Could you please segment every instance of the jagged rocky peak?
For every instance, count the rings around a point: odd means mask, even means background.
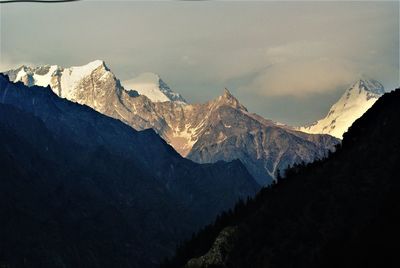
[[[228,99],[235,99],[235,98],[229,90],[225,87],[223,93],[222,97]]]
[[[233,108],[242,110],[247,112],[247,108],[241,104],[237,98],[226,88],[224,88],[223,94],[216,99],[215,102],[219,105],[227,105],[233,107]]]
[[[121,82],[126,90],[133,90],[137,91],[140,95],[144,95],[154,102],[162,102],[171,101],[176,102],[182,104],[187,104],[186,100],[178,93],[174,92],[160,77],[158,74],[150,72],[145,72],[131,79],[123,81]]]

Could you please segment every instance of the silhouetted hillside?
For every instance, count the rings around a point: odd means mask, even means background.
[[[258,185],[239,161],[200,165],[183,158],[151,130],[138,132],[119,121],[100,114],[87,107],[59,98],[48,88],[34,87],[28,88],[21,83],[13,84],[0,74],[0,267],[48,267],[153,267],[157,265],[161,257],[172,254],[177,242],[215,217],[221,210],[231,207],[239,199],[256,193]]]
[[[322,267],[400,267],[398,258],[400,235],[400,182],[399,178],[400,154],[400,88],[393,92],[385,94],[361,118],[356,121],[345,135],[342,145],[326,159],[305,165],[298,165],[288,170],[285,176],[277,184],[263,190],[253,199],[238,203],[234,211],[228,211],[219,216],[213,225],[208,226],[179,248],[174,258],[164,263],[163,267],[183,267],[192,268],[208,267],[251,268]]]

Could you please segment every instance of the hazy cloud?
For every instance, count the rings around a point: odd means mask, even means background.
[[[304,41],[291,43],[267,48],[265,62],[270,65],[260,72],[251,82],[246,85],[241,87],[242,90],[253,92],[259,95],[270,96],[285,96],[306,97],[310,94],[317,93],[322,93],[333,90],[339,87],[345,87],[352,83],[357,79],[363,77],[368,77],[375,78],[382,81],[388,81],[391,77],[396,79],[396,71],[398,71],[395,60],[390,64],[391,60],[383,58],[382,51],[378,52],[371,47],[355,44],[351,42],[365,42],[365,40],[356,38],[338,46],[335,42],[309,41],[311,42]],[[380,57],[375,57],[377,53],[381,54]]]
[[[23,65],[30,66],[34,66],[39,64],[37,62],[35,63],[24,61],[11,61],[9,60],[5,57],[0,57],[0,72],[3,72],[12,69],[14,69]]]
[[[306,97],[311,93],[322,93],[336,88],[339,86],[346,86],[353,82],[355,77],[360,77],[359,70],[350,63],[327,58],[303,61],[293,61],[274,64],[259,75],[248,85],[241,88],[261,95],[270,96],[289,96]]]
[[[17,67],[23,63],[42,64],[58,64],[62,66],[70,66],[84,64],[95,59],[103,59],[121,80],[127,80],[140,73],[149,71],[159,73],[166,82],[189,101],[196,102],[205,101],[218,96],[224,87],[229,87],[251,110],[267,117],[289,123],[309,121],[311,116],[316,118],[323,115],[332,100],[340,94],[339,88],[347,86],[363,74],[381,81],[389,89],[399,84],[399,2],[393,2],[248,2],[181,1],[163,2],[108,2],[80,1],[74,3],[53,5],[21,4],[3,5],[0,10],[0,70]],[[275,103],[286,105],[288,111],[283,112]],[[327,106],[311,105],[317,100]]]

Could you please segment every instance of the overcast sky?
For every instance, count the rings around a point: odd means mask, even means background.
[[[248,109],[270,119],[296,125],[316,120],[325,115],[331,105],[345,89],[362,75],[377,79],[389,90],[399,85],[399,2],[251,2],[247,1],[227,2],[200,1],[192,2],[88,2],[83,1],[63,4],[9,4],[1,6],[0,29],[0,71],[26,64],[56,64],[66,67],[84,64],[95,59],[103,59],[120,80],[127,80],[142,72],[157,72],[172,89],[180,93],[190,102],[204,102],[221,94],[224,87],[228,87]]]

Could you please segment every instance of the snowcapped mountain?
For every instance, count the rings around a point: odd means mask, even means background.
[[[15,82],[22,81],[25,85],[30,86],[36,85],[45,87],[50,86],[53,91],[60,97],[75,101],[78,101],[80,92],[86,86],[84,82],[90,79],[92,74],[98,69],[102,69],[109,71],[103,60],[96,60],[94,61],[82,66],[75,66],[68,68],[64,68],[57,65],[49,65],[34,67],[22,66],[18,69],[5,72],[11,81]],[[110,75],[112,72],[104,72],[105,76],[98,78],[102,81],[107,79],[106,75]]]
[[[385,92],[384,88],[378,81],[370,79],[361,79],[353,84],[350,88],[346,90],[339,100],[331,107],[326,117],[309,125],[297,128],[298,130],[309,133],[328,134],[341,139],[345,133],[355,120],[361,117]]]
[[[226,88],[222,95],[211,101],[201,104],[188,104],[182,105],[183,99],[176,101],[164,101],[160,98],[153,101],[145,94],[138,95],[137,91],[143,93],[149,88],[156,89],[148,92],[169,92],[166,86],[157,86],[164,91],[156,91],[158,79],[158,85],[164,85],[161,79],[157,76],[147,74],[131,83],[124,84],[133,86],[136,91],[125,89],[103,61],[96,61],[84,66],[67,68],[46,66],[34,68],[23,67],[16,70],[7,72],[11,81],[21,81],[30,86],[39,82],[43,85],[49,85],[58,96],[86,105],[105,115],[115,118],[138,130],[152,128],[180,154],[196,162],[203,163],[211,163],[221,160],[230,161],[239,158],[260,185],[270,184],[279,170],[284,170],[287,166],[302,161],[307,162],[323,157],[339,140],[327,135],[311,135],[297,131],[290,127],[282,125],[249,112]],[[54,72],[49,74],[50,70]]]
[[[144,95],[148,97],[151,101],[156,102],[175,101],[186,105],[186,101],[179,93],[173,92],[170,88],[157,74],[148,72],[147,73],[143,73],[133,79],[122,81],[122,84],[126,90],[133,90],[137,91],[140,95]]]
[[[10,78],[11,81],[16,82],[20,81],[29,86],[37,85],[40,86],[50,86],[54,92],[62,98],[66,98],[73,101],[80,102],[81,98],[79,95],[83,88],[87,88],[88,78],[98,69],[103,69],[104,71],[101,77],[95,77],[99,80],[105,81],[114,76],[102,60],[96,60],[82,66],[74,66],[69,68],[65,68],[55,65],[48,65],[37,67],[22,66],[17,69],[5,72]],[[186,100],[179,94],[175,92],[156,74],[147,72],[149,73],[143,73],[133,79],[122,81],[124,87],[131,95],[135,95],[139,94],[147,97],[153,102],[160,102],[173,101],[180,104],[186,104]]]

